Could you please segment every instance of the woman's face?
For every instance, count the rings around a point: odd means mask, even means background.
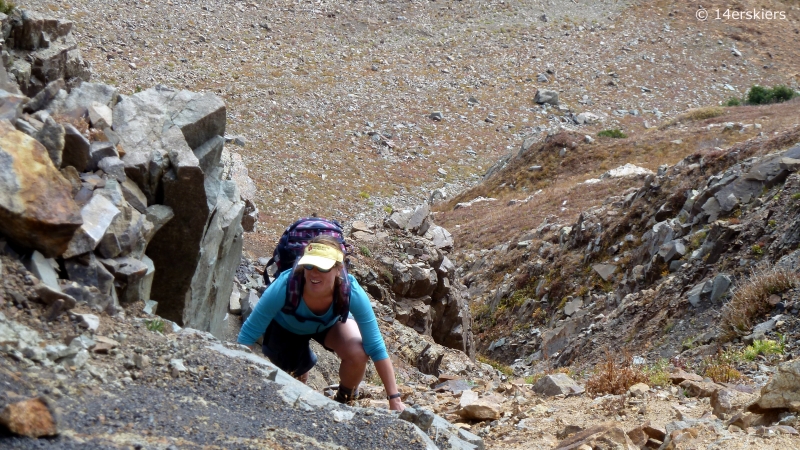
[[[329,272],[325,273],[321,272],[315,267],[310,270],[305,268],[305,293],[314,296],[320,296],[332,294],[334,289],[336,279],[340,273],[340,267],[334,266]]]

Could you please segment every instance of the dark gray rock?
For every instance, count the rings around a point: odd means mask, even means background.
[[[87,138],[83,135],[71,124],[64,124],[64,146],[62,154],[62,166],[72,166],[80,172],[84,172],[89,168],[91,160],[91,144]]]

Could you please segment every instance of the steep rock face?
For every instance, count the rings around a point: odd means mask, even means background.
[[[151,293],[153,299],[159,302],[159,314],[177,322],[217,334],[221,332],[221,326],[232,287],[231,280],[241,253],[243,207],[235,182],[219,179],[221,172],[220,160],[225,124],[225,106],[214,96],[174,90],[159,86],[125,98],[116,105],[114,112],[114,126],[125,152],[125,173],[134,179],[148,198],[157,199],[173,209],[174,216],[151,241],[147,254],[153,260],[156,270]]]
[[[87,81],[69,22],[47,19],[25,11],[17,11],[9,17],[3,16],[3,32],[10,49],[10,73],[0,81],[0,155],[0,227],[0,232],[24,251],[35,249],[46,259],[38,266],[62,266],[64,280],[49,276],[50,301],[60,301],[49,314],[53,317],[80,302],[113,314],[123,305],[160,300],[159,313],[179,323],[220,335],[233,284],[232,279],[241,256],[245,205],[237,182],[251,188],[246,172],[238,169],[236,182],[222,164],[226,115],[225,104],[214,95],[175,90],[161,86],[123,97],[113,87]],[[252,208],[245,224],[252,230],[257,212]]]
[[[39,142],[25,134],[14,129],[8,121],[0,121],[0,231],[22,245],[38,250],[48,258],[64,253],[73,234],[82,224],[80,212],[72,197],[70,184],[60,174],[48,155],[46,150]]]

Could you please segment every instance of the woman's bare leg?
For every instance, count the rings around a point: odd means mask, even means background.
[[[340,386],[355,390],[363,380],[369,358],[365,352],[363,347],[361,334],[355,321],[349,318],[345,323],[337,322],[328,333],[325,340],[325,346],[334,350],[341,360],[339,371],[340,379]]]

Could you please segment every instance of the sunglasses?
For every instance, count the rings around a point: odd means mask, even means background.
[[[305,264],[301,266],[306,270],[310,271],[316,268],[320,273],[326,273],[330,272],[333,268],[326,269],[322,269],[316,266],[309,264]]]

